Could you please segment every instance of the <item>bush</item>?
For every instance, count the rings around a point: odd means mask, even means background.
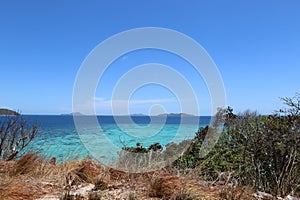
[[[11,160],[15,159],[21,155],[25,153],[25,148],[29,145],[36,136],[38,132],[38,127],[35,125],[28,125],[24,119],[22,119],[22,116],[9,116],[5,117],[1,117],[0,120],[0,160]]]
[[[201,146],[209,130],[209,127],[202,128],[198,131],[191,145],[185,153],[172,164],[178,168],[200,168],[200,170],[205,177],[210,177],[211,180],[215,180],[221,172],[230,172],[232,175],[232,179],[240,185],[246,185],[253,186],[258,189],[275,195],[284,196],[290,193],[300,193],[300,95],[298,94],[293,98],[283,98],[284,103],[287,107],[276,112],[273,115],[265,116],[260,115],[255,112],[247,111],[241,114],[235,115],[230,107],[226,109],[220,109],[215,118],[215,123],[224,124],[220,138],[213,148],[205,157],[201,158]]]
[[[273,194],[284,196],[293,191],[297,190],[296,186],[300,183],[299,165],[300,137],[299,133],[300,129],[300,117],[292,115],[282,115],[276,114],[268,116],[260,116],[253,112],[246,112],[239,115],[226,126],[223,134],[215,148],[205,159],[202,163],[202,166],[214,169],[214,171],[232,171],[236,180],[241,184],[251,185],[261,190],[269,192]]]
[[[119,156],[119,159],[118,159],[116,164],[118,168],[128,171],[133,171],[138,172],[150,170],[157,169],[161,168],[162,154],[163,147],[158,143],[153,144],[148,147],[150,148],[144,148],[141,143],[137,143],[135,147],[124,147],[123,146],[122,151],[118,152]]]

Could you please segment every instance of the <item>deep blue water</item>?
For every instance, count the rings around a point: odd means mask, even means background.
[[[145,148],[152,144],[158,142],[164,146],[171,142],[179,142],[183,140],[193,138],[196,131],[201,127],[210,124],[211,117],[206,116],[200,117],[183,117],[175,116],[161,117],[135,116],[130,117],[120,116],[115,118],[112,116],[97,116],[97,120],[99,124],[93,122],[94,116],[85,116],[77,117],[79,122],[76,127],[72,116],[60,116],[26,115],[22,117],[30,124],[38,124],[40,132],[32,144],[31,148],[37,150],[46,157],[50,157],[54,156],[61,160],[66,160],[79,159],[97,154],[99,157],[113,160],[117,158],[117,153],[123,146],[135,146],[137,142],[141,142]]]

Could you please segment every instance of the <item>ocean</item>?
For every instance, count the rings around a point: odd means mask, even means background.
[[[159,142],[164,147],[169,143],[174,142],[178,143],[187,139],[192,139],[199,128],[210,124],[211,117],[207,116],[195,117],[190,117],[170,116],[166,117],[158,116],[154,117],[144,116],[120,116],[116,117],[110,116],[81,116],[75,117],[76,123],[74,121],[73,116],[63,115],[56,116],[46,115],[24,115],[23,118],[30,124],[35,124],[39,126],[39,133],[33,142],[30,147],[33,151],[37,151],[46,158],[56,157],[58,161],[81,159],[88,157],[95,157],[113,161],[118,158],[118,152],[124,147],[135,147],[137,142],[142,143],[143,147],[149,147],[149,145]]]

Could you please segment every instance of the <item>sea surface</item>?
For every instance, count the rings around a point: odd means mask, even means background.
[[[35,139],[30,147],[44,156],[48,158],[55,156],[60,161],[78,159],[82,159],[88,156],[93,157],[103,158],[114,161],[118,156],[118,152],[125,146],[129,147],[134,146],[139,142],[145,147],[158,142],[164,147],[169,143],[174,142],[178,143],[186,139],[192,139],[199,128],[210,124],[211,117],[207,116],[198,117],[162,116],[151,117],[147,116],[81,116],[75,117],[76,124],[72,116],[66,115],[53,116],[49,115],[24,115],[23,118],[30,124],[37,124],[40,130],[38,135]]]

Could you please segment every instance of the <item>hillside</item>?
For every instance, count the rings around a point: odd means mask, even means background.
[[[21,114],[15,111],[3,108],[0,108],[0,115],[10,116],[13,115],[19,115]]]

